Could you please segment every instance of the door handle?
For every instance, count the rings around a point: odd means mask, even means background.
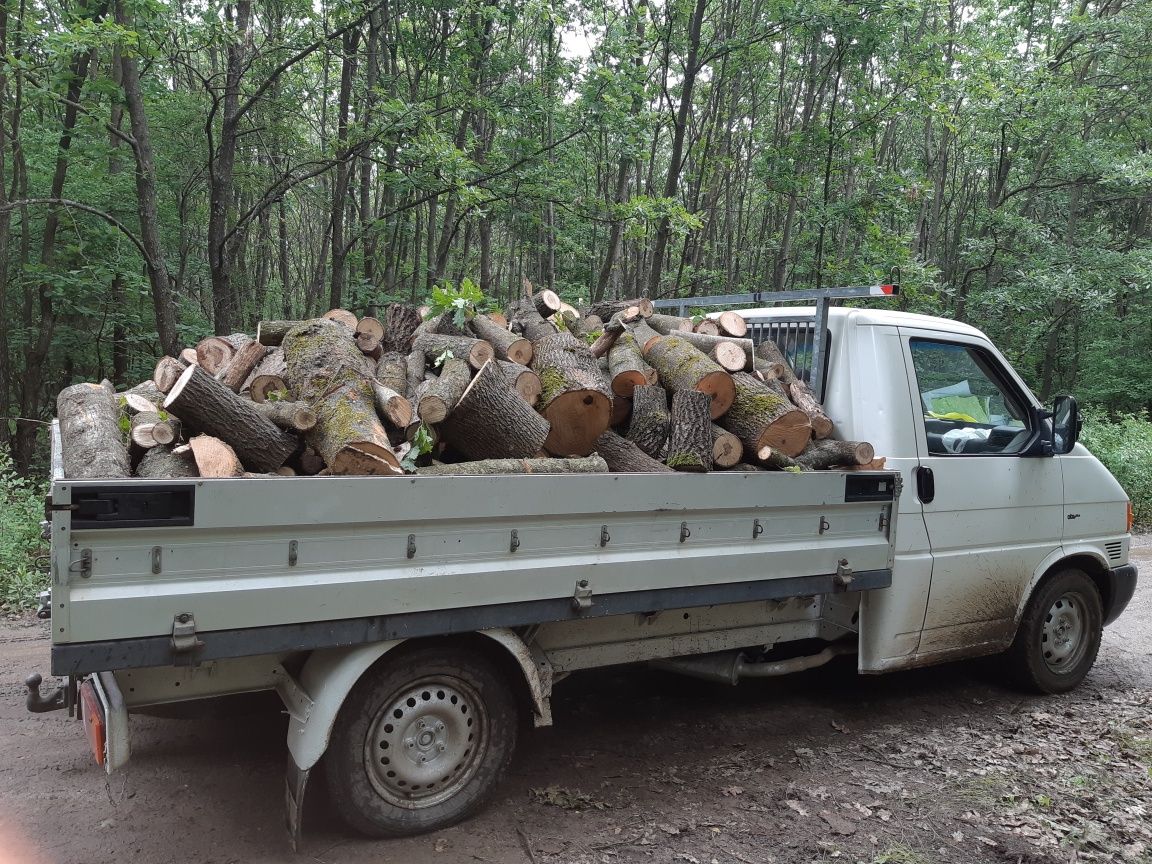
[[[920,501],[925,504],[931,503],[935,498],[934,478],[933,471],[929,468],[920,466],[915,469],[915,474],[917,494]]]

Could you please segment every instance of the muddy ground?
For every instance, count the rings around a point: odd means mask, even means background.
[[[999,684],[995,661],[965,663],[878,678],[858,678],[850,660],[795,677],[725,687],[636,668],[576,675],[556,690],[554,728],[528,732],[512,771],[490,808],[463,826],[405,841],[375,842],[350,835],[324,806],[323,789],[313,789],[305,845],[299,857],[290,853],[281,827],[285,721],[275,713],[187,720],[132,718],[134,756],[128,770],[108,779],[93,764],[79,725],[59,712],[37,717],[24,712],[22,678],[34,669],[47,673],[48,643],[42,624],[24,621],[0,625],[0,864],[105,864],[109,862],[224,864],[281,862],[447,864],[458,862],[659,862],[700,864],[838,861],[890,864],[1113,861],[1152,864],[1152,584],[1147,576],[1127,614],[1107,630],[1097,666],[1079,691],[1064,697],[1028,697]],[[1152,545],[1133,553],[1144,574],[1152,574]]]

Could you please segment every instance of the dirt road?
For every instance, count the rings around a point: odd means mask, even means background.
[[[555,727],[528,733],[510,777],[487,812],[457,828],[405,841],[372,842],[349,835],[325,808],[323,790],[314,790],[303,854],[289,853],[281,826],[285,722],[277,713],[184,720],[133,718],[133,759],[128,771],[107,779],[92,763],[79,725],[59,712],[39,717],[24,712],[22,678],[33,670],[47,671],[47,641],[40,623],[0,627],[0,864],[105,864],[111,862],[222,864],[287,862],[445,864],[477,861],[540,864],[559,862],[765,862],[856,861],[873,863],[1113,861],[1152,862],[1152,583],[1147,576],[1126,616],[1106,631],[1097,667],[1076,694],[1049,698],[1025,697],[998,684],[994,660],[872,678],[858,678],[848,661],[787,679],[752,682],[730,688],[639,669],[584,674],[564,683],[555,695]],[[1133,554],[1144,574],[1152,574],[1152,546]]]

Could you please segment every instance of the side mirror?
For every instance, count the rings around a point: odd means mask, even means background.
[[[1055,398],[1053,406],[1052,426],[1053,438],[1053,453],[1058,454],[1067,454],[1072,450],[1078,439],[1082,424],[1082,420],[1079,414],[1076,400],[1071,395],[1062,395]]]

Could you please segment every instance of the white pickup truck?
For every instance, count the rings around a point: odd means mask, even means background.
[[[98,762],[111,772],[129,759],[128,713],[168,703],[260,690],[276,691],[289,715],[288,825],[295,840],[309,774],[323,769],[337,810],[357,831],[393,837],[443,827],[474,813],[505,772],[524,720],[550,724],[549,696],[556,681],[579,669],[638,662],[723,681],[803,670],[850,652],[862,673],[879,673],[1002,651],[1018,682],[1049,693],[1076,687],[1094,663],[1103,627],[1119,615],[1133,594],[1137,571],[1128,561],[1131,512],[1124,490],[1077,440],[1076,402],[1063,396],[1048,413],[982,332],[952,321],[887,311],[832,309],[824,334],[810,327],[806,341],[789,336],[798,310],[744,310],[753,338],[776,337],[802,368],[805,353],[823,359],[824,403],[842,438],[871,441],[890,471],[641,475],[74,481],[61,476],[57,436],[50,503],[52,589],[42,611],[53,622],[52,672],[67,682],[43,696],[38,675],[29,677],[29,709],[79,711]]]

